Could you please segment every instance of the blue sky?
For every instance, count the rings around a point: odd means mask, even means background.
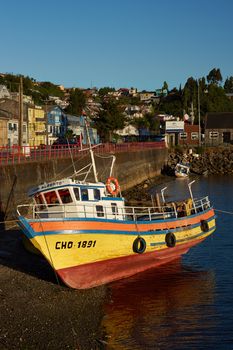
[[[229,76],[233,76],[233,61],[232,26],[233,0],[75,0],[39,0],[13,0],[1,2],[1,8],[0,31],[1,35],[0,50],[0,72],[28,75],[39,81],[50,81],[56,84],[62,84],[66,87],[80,87],[87,88],[95,86],[99,88],[106,86],[118,88],[123,87],[136,87],[140,90],[152,90],[162,87],[164,80],[168,83],[169,89],[183,85],[189,77],[199,78],[208,74],[211,69],[220,68],[224,80]]]

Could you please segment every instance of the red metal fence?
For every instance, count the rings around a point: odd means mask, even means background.
[[[45,146],[41,147],[31,146],[26,146],[0,147],[0,166],[2,165],[15,164],[35,161],[35,162],[53,159],[66,158],[73,156],[73,157],[77,157],[83,155],[83,152],[88,152],[88,147],[86,146],[79,147],[72,145],[70,147],[67,145],[53,145],[51,146]],[[128,152],[140,150],[145,149],[162,149],[166,148],[165,141],[160,141],[158,142],[131,142],[119,144],[107,143],[94,146],[94,152],[99,154],[110,153]]]

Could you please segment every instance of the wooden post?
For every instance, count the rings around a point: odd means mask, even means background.
[[[18,131],[19,129],[18,138],[18,144],[21,148],[23,145],[23,79],[24,78],[20,77],[19,92],[19,124]]]

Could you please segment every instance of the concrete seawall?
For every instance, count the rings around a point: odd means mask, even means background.
[[[45,181],[50,181],[59,179],[66,176],[70,176],[74,171],[71,159],[53,159],[55,160],[36,162],[30,162],[22,164],[4,166],[0,168],[0,201],[2,204],[2,210],[5,211],[7,207],[10,212],[15,209],[17,204],[28,203],[27,193],[30,188],[39,184]],[[167,149],[145,149],[145,150],[126,152],[115,154],[116,158],[113,175],[118,178],[122,191],[134,186],[149,178],[159,175],[163,166],[167,161],[168,154]],[[99,180],[105,182],[109,174],[111,159],[107,155],[96,156],[96,163]],[[90,162],[89,155],[74,159],[76,170],[80,169]]]

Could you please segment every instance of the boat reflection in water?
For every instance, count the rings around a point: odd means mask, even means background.
[[[205,332],[214,327],[213,292],[215,281],[213,272],[188,271],[181,265],[180,260],[157,269],[153,269],[128,279],[115,282],[110,285],[111,291],[111,302],[107,304],[105,310],[106,316],[103,321],[103,325],[108,339],[108,345],[107,349],[121,349],[125,350],[138,349],[175,349],[196,348],[202,343]]]

